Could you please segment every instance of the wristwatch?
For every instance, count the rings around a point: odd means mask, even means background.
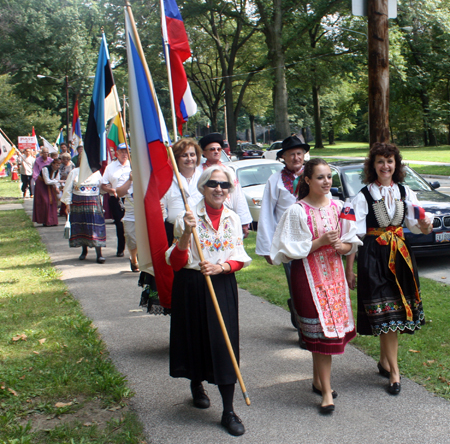
[[[225,274],[225,269],[223,265],[224,264],[219,264],[222,269],[222,273],[220,274]]]

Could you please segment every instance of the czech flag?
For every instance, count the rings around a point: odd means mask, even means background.
[[[178,131],[182,137],[182,125],[192,116],[197,112],[197,106],[193,98],[184,67],[182,63],[191,57],[191,53],[187,36],[182,18],[175,0],[161,0],[162,35],[163,33],[164,44],[168,44],[169,48],[170,67],[174,100]]]
[[[76,100],[74,108],[72,126],[71,137],[72,135],[72,141],[71,154],[73,157],[74,153],[73,148],[76,148],[75,149],[80,145],[82,145],[82,138],[81,127],[79,117],[79,113],[78,100]]]
[[[93,173],[100,169],[103,162],[107,160],[106,127],[107,121],[116,116],[121,109],[119,99],[110,64],[106,40],[104,33],[102,33],[102,39],[99,54],[94,85],[84,143],[84,154],[81,158],[80,170],[78,182],[82,183]]]
[[[345,202],[341,212],[340,217],[341,219],[345,219],[353,221],[356,221],[356,219],[353,207],[351,202]]]
[[[172,268],[165,262],[165,253],[168,247],[160,201],[171,185],[173,173],[164,142],[169,142],[166,126],[156,97],[152,94],[154,90],[149,71],[145,60],[139,56],[140,43],[138,35],[133,33],[132,18],[127,11],[132,8],[125,7],[125,22],[128,66],[130,115],[131,147],[133,166],[133,191],[136,235],[138,248],[139,264],[140,271],[146,271],[155,276],[156,284],[161,306],[170,309],[173,274]]]
[[[32,137],[34,137],[36,142],[36,146],[35,150],[38,152],[39,152],[40,148],[37,138],[35,131],[34,126],[32,128]]]

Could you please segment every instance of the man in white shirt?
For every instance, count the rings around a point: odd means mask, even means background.
[[[33,197],[31,185],[31,182],[35,160],[31,153],[30,149],[25,149],[23,154],[20,159],[20,172],[21,176],[23,197],[25,198],[27,189],[30,188],[30,197]]]
[[[124,255],[125,244],[124,229],[122,221],[125,212],[122,199],[117,196],[116,189],[122,185],[128,180],[131,171],[127,148],[125,143],[121,143],[117,148],[117,159],[107,166],[103,175],[103,179],[102,190],[110,194],[109,203],[110,207],[116,227],[116,232],[118,241],[117,248],[117,257],[123,257]]]
[[[237,213],[241,220],[244,238],[248,237],[249,225],[253,220],[243,191],[237,179],[233,170],[229,169],[231,171],[234,178],[235,190],[226,200],[224,204]],[[226,167],[226,165],[223,165],[220,160],[221,156],[221,152],[224,146],[223,136],[219,133],[212,133],[203,137],[199,142],[202,149],[202,155],[206,158],[206,162],[198,167],[204,170],[213,165],[218,165]]]

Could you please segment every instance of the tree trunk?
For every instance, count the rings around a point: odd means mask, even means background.
[[[314,110],[315,137],[315,148],[324,148],[322,137],[321,128],[320,106],[319,97],[319,90],[320,88],[313,84],[312,90]]]
[[[333,128],[331,129],[330,129],[328,133],[329,145],[334,145],[335,143],[335,133]]]
[[[388,21],[388,0],[368,0],[368,41],[369,95],[369,130],[370,146],[376,142],[389,142],[389,44]]]
[[[257,140],[256,138],[255,123],[255,118],[254,114],[249,116],[250,124],[251,138],[251,142],[252,144],[256,144]]]

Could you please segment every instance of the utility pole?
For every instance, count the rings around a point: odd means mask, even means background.
[[[66,141],[68,144],[69,140],[69,84],[68,75],[66,75],[65,78],[66,99]]]
[[[388,0],[368,0],[368,49],[369,91],[369,124],[370,146],[376,142],[389,142],[389,43],[388,20]]]

